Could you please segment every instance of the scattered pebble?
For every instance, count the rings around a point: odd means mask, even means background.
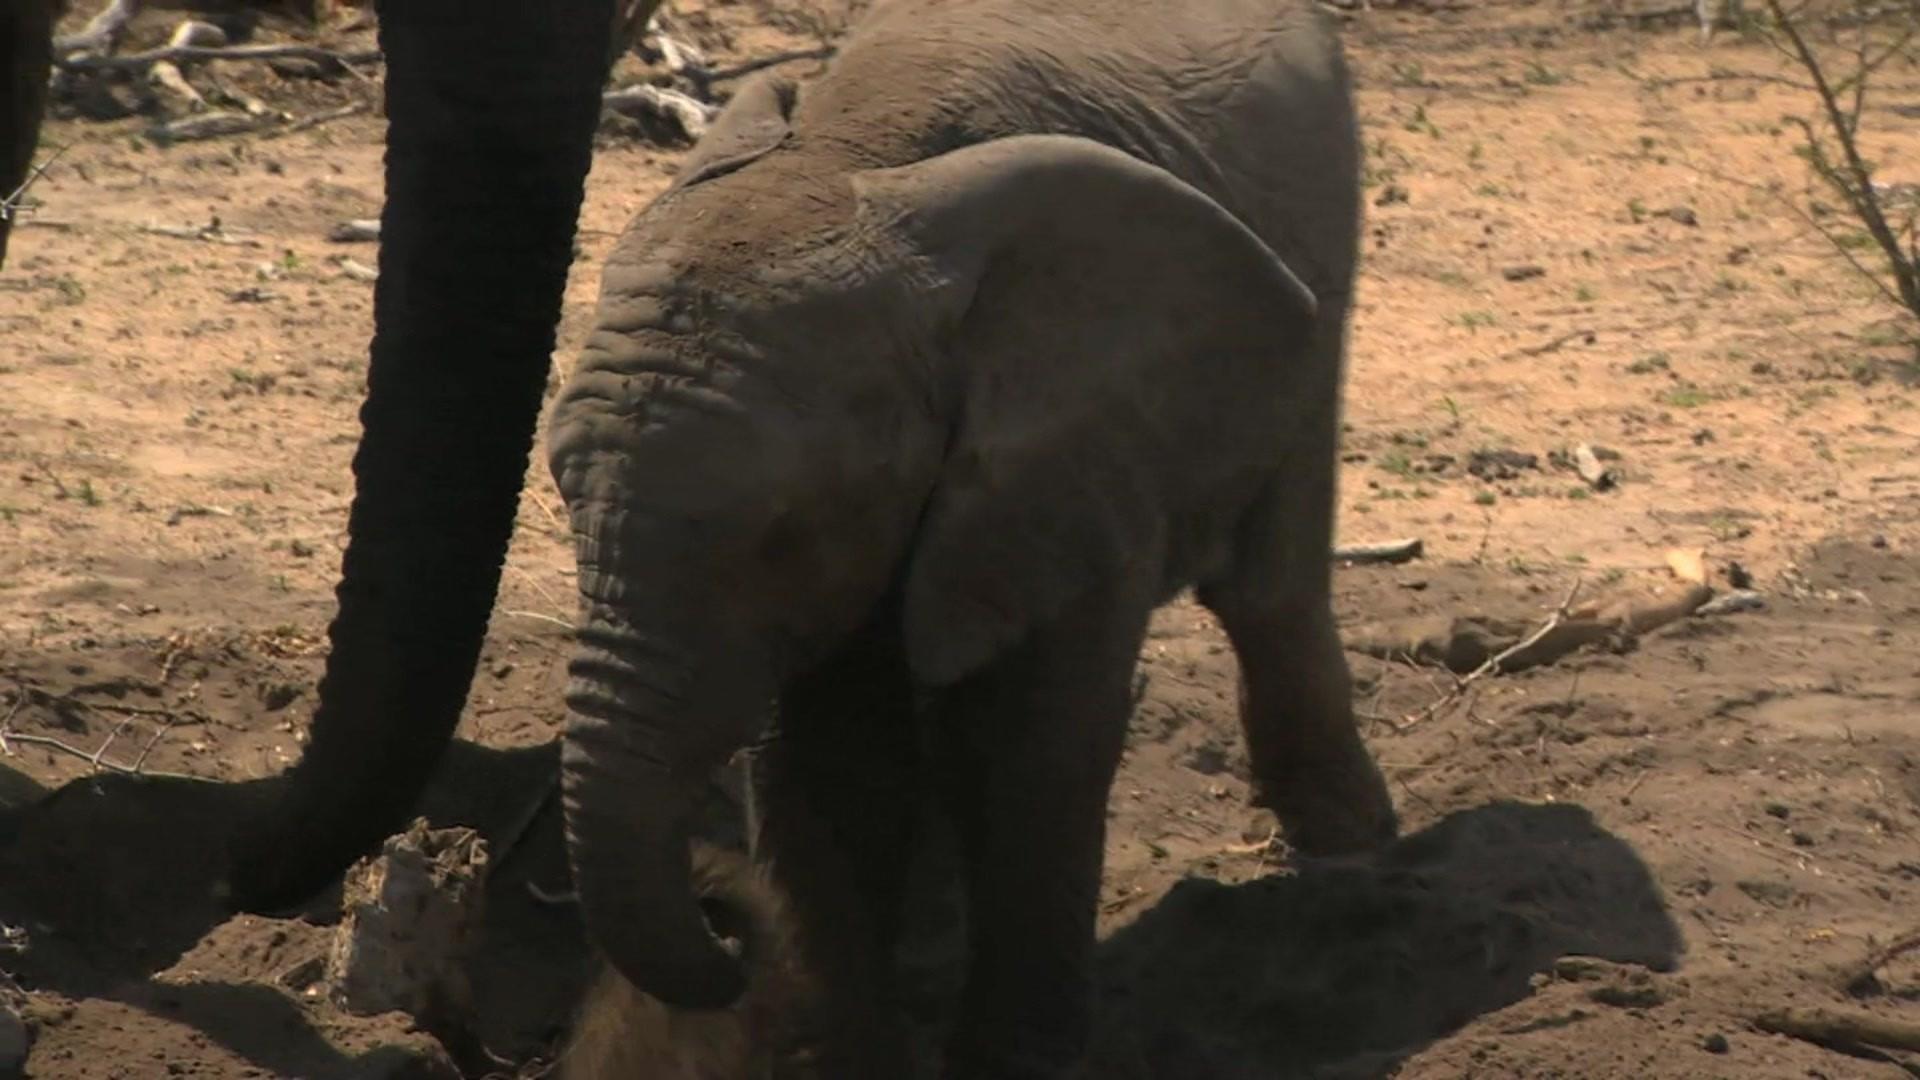
[[[1703,1049],[1710,1053],[1717,1054],[1727,1054],[1730,1049],[1730,1044],[1725,1035],[1716,1032],[1706,1036],[1702,1043]]]
[[[1406,189],[1398,185],[1391,184],[1386,186],[1375,201],[1376,205],[1383,206],[1409,202],[1409,194]]]
[[[380,221],[376,219],[353,219],[336,224],[328,233],[328,240],[337,243],[376,242],[380,237]]]
[[[1698,226],[1698,216],[1692,208],[1687,206],[1676,206],[1668,209],[1665,213],[1668,218],[1680,224],[1691,227]]]
[[[1757,592],[1745,589],[1737,589],[1707,602],[1694,613],[1701,616],[1715,616],[1754,611],[1764,610],[1767,606],[1764,596]]]
[[[1886,549],[1888,546],[1887,538],[1881,534],[1875,534],[1870,541],[1870,546],[1876,549]]]
[[[1518,282],[1543,277],[1546,273],[1545,268],[1537,265],[1529,264],[1504,267],[1501,272],[1503,278],[1510,282]]]

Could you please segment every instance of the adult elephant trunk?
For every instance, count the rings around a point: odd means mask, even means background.
[[[564,802],[570,866],[589,934],[616,969],[638,988],[677,1008],[721,1008],[734,1002],[745,987],[743,971],[709,931],[690,885],[690,816],[715,769],[757,733],[769,716],[774,682],[764,654],[736,633],[718,629],[710,613],[678,596],[663,596],[642,579],[609,570],[621,560],[596,558],[591,541],[583,540],[580,579],[583,597],[581,626],[567,697],[570,715],[562,756]]]
[[[15,209],[10,200],[23,187],[30,172],[44,114],[52,59],[52,29],[55,18],[65,7],[54,0],[12,0],[0,9],[0,46],[6,53],[0,60],[0,127],[0,200],[9,200],[4,211],[0,211],[0,266],[4,264]]]
[[[386,189],[372,351],[337,614],[309,745],[275,809],[239,837],[230,886],[238,907],[267,911],[302,901],[402,823],[444,750],[464,703],[494,601],[544,387],[608,60],[615,0],[530,0],[477,4],[462,0],[381,0],[377,7],[388,66]]]

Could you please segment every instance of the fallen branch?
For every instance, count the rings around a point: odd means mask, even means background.
[[[1909,952],[1920,950],[1920,929],[1895,939],[1892,943],[1871,952],[1864,960],[1843,972],[1840,982],[1843,989],[1852,994],[1862,996],[1881,992],[1884,988],[1879,983],[1877,972],[1893,960]]]
[[[1588,644],[1640,635],[1696,613],[1713,598],[1716,590],[1703,582],[1688,582],[1676,591],[1655,597],[1627,593],[1605,601],[1592,601],[1569,610],[1559,621],[1546,625],[1492,616],[1431,617],[1362,626],[1347,634],[1348,649],[1385,660],[1444,668],[1458,676],[1506,674],[1550,663]],[[1483,672],[1491,664],[1496,670]]]
[[[1583,583],[1582,579],[1576,578],[1561,602],[1535,630],[1519,641],[1490,657],[1465,676],[1456,678],[1454,686],[1442,696],[1396,725],[1396,730],[1401,731],[1431,718],[1460,699],[1479,680],[1502,671],[1504,665],[1535,647],[1572,617],[1572,605]]]
[[[122,56],[83,55],[56,59],[55,64],[62,69],[77,71],[140,71],[162,62],[176,63],[207,61],[266,61],[280,59],[302,59],[324,64],[335,64],[344,67],[382,60],[382,54],[377,50],[342,52],[313,46],[289,44],[256,44],[221,47],[195,46],[168,46]]]
[[[1817,1007],[1780,1009],[1763,1013],[1753,1019],[1760,1030],[1796,1038],[1824,1046],[1839,1048],[1879,1048],[1920,1052],[1920,1024],[1862,1012],[1844,1011]]]
[[[275,122],[271,117],[227,110],[201,113],[162,123],[149,128],[144,134],[161,144],[202,140],[259,131],[272,126]]]
[[[620,90],[609,91],[603,95],[603,106],[625,116],[646,120],[663,121],[675,127],[690,141],[696,141],[703,135],[716,112],[714,108],[687,94],[648,85],[639,85]]]
[[[1334,561],[1355,564],[1404,563],[1420,557],[1424,549],[1423,540],[1418,537],[1399,540],[1359,544],[1334,548],[1333,555]]]
[[[368,111],[368,106],[356,103],[295,119],[264,134],[263,138],[269,139],[313,128],[332,121],[360,114]]]
[[[204,98],[186,79],[176,63],[169,60],[159,60],[148,69],[147,78],[149,85],[178,99],[189,112],[202,112],[209,108]],[[209,23],[190,19],[180,22],[170,37],[167,47],[176,49],[194,47],[221,47],[228,43],[227,35],[222,29]]]
[[[92,17],[79,34],[56,38],[53,44],[56,53],[64,55],[80,52],[87,52],[105,55],[113,51],[126,27],[139,11],[139,0],[113,0],[108,7]]]

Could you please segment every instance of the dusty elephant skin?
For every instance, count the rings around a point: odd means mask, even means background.
[[[1242,715],[1259,790],[1302,852],[1363,850],[1393,835],[1392,803],[1352,724],[1348,675],[1328,606],[1328,560],[1343,343],[1357,229],[1357,146],[1344,66],[1336,41],[1309,4],[1263,0],[1155,8],[1106,0],[899,0],[870,17],[822,80],[802,87],[769,78],[742,90],[670,190],[639,216],[605,266],[598,323],[551,419],[550,458],[576,534],[583,610],[563,764],[572,870],[592,937],[633,984],[677,1007],[724,1007],[742,992],[740,967],[707,933],[688,878],[688,793],[731,754],[760,735],[777,699],[779,724],[756,764],[760,845],[793,905],[803,948],[846,1027],[827,1036],[838,1077],[905,1076],[884,991],[916,791],[937,781],[962,835],[971,942],[948,1076],[1055,1076],[1071,1068],[1084,1044],[1106,798],[1126,729],[1131,675],[1150,611],[1189,584],[1223,622],[1242,665]]]

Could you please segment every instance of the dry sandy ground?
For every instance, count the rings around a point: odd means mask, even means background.
[[[1112,802],[1101,1027],[1088,1077],[1896,1077],[1920,1074],[1920,1060],[1840,1052],[1756,1030],[1757,1013],[1827,1004],[1920,1022],[1920,957],[1894,961],[1865,1000],[1837,990],[1833,973],[1920,921],[1920,479],[1913,365],[1889,313],[1765,185],[1804,185],[1781,115],[1807,107],[1766,44],[1731,33],[1702,48],[1686,20],[1622,21],[1595,7],[1525,2],[1454,11],[1376,10],[1349,23],[1368,132],[1370,224],[1353,354],[1341,531],[1346,540],[1423,536],[1427,557],[1406,567],[1341,569],[1339,610],[1348,627],[1410,615],[1540,615],[1567,593],[1656,581],[1669,546],[1702,546],[1719,573],[1738,563],[1768,599],[1765,611],[1698,619],[1518,676],[1483,680],[1462,704],[1396,731],[1444,690],[1446,676],[1355,655],[1374,747],[1396,788],[1407,839],[1368,865],[1297,867],[1248,807],[1229,652],[1198,608],[1170,607],[1147,645],[1134,741]],[[328,243],[329,227],[379,210],[381,121],[361,114],[292,134],[155,147],[141,118],[56,122],[46,145],[73,144],[35,191],[45,204],[0,283],[0,705],[8,731],[53,737],[121,766],[246,782],[269,775],[299,753],[342,535],[371,293],[334,260],[374,261],[371,246]],[[15,741],[0,762],[0,920],[22,932],[0,961],[28,992],[33,1077],[398,1075],[425,1040],[401,1016],[349,1017],[309,993],[329,903],[304,920],[214,922],[200,899],[220,836],[254,787],[87,777],[85,758]],[[430,800],[430,815],[497,835],[539,795],[552,759],[572,570],[544,475],[535,468],[490,645],[457,748]],[[529,1075],[560,1029],[585,960],[574,915],[533,901],[524,884],[564,882],[551,814],[497,870],[474,976],[480,1036]],[[596,161],[557,363],[564,369],[588,319],[600,263],[623,224],[667,179],[681,154],[614,131]],[[835,21],[784,0],[682,0],[682,30],[725,60],[806,42]],[[1920,75],[1896,67],[1868,118],[1885,180],[1920,180]],[[234,68],[222,78],[300,116],[375,99],[374,85]],[[1582,440],[1619,452],[1617,488],[1593,493],[1546,455]],[[235,245],[144,232],[218,219]],[[1476,450],[1537,454],[1540,463],[1469,472]],[[176,16],[140,24],[150,41]]]

